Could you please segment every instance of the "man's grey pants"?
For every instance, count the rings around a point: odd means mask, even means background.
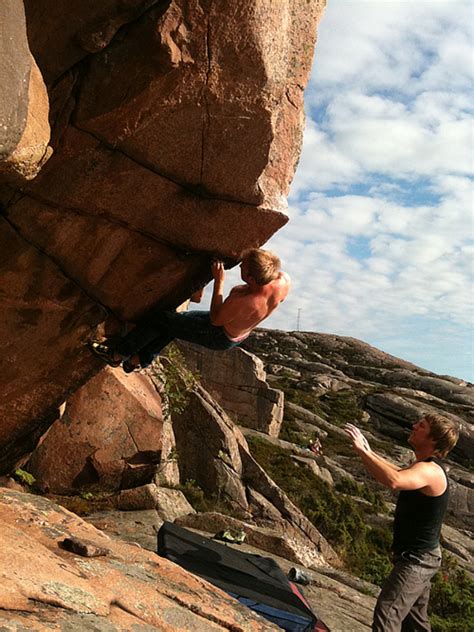
[[[395,559],[393,570],[384,583],[375,608],[372,632],[429,632],[431,628],[428,617],[428,604],[432,577],[435,575],[441,564],[441,552],[439,548],[423,553],[416,553],[404,552]]]

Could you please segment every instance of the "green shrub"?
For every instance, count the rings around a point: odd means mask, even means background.
[[[319,397],[312,392],[303,390],[294,386],[294,382],[284,378],[278,381],[278,388],[284,392],[287,401],[305,408],[305,409],[318,415],[325,419],[326,415],[319,403]],[[291,417],[293,414],[289,411],[285,411],[285,416]]]
[[[281,427],[279,435],[279,439],[281,439],[305,448],[309,448],[312,443],[317,439],[317,432],[307,432],[300,430],[300,429],[292,416],[288,416],[285,411],[285,415]]]
[[[189,479],[184,482],[186,483],[175,486],[174,489],[180,490],[194,509],[200,513],[213,512],[217,512],[228,515],[234,516],[238,518],[243,517],[231,507],[226,502],[217,495],[211,496],[207,495],[197,483],[194,479]]]
[[[170,344],[161,356],[152,363],[151,368],[152,375],[161,385],[161,396],[163,413],[166,418],[174,413],[179,414],[185,410],[189,399],[189,393],[198,380],[198,376],[192,372],[187,368],[185,358],[175,344]]]
[[[392,535],[389,529],[378,527],[368,527],[365,536],[365,542],[359,542],[357,548],[349,553],[348,560],[348,566],[353,572],[363,579],[371,582],[380,586],[390,572],[392,567],[391,560],[391,553]]]
[[[194,509],[198,512],[201,513],[209,512],[214,510],[214,505],[211,499],[206,496],[203,491],[193,479],[188,479],[185,483],[177,486],[175,488],[180,490]]]
[[[348,438],[342,437],[338,434],[329,431],[328,435],[323,442],[323,453],[329,457],[345,456],[350,457],[357,461],[357,457],[351,444]]]
[[[280,439],[299,445],[305,440],[305,434],[301,431],[296,423],[292,417],[288,416],[285,411],[285,415],[283,419],[279,435]]]
[[[13,474],[13,478],[20,483],[29,487],[31,487],[37,482],[34,476],[28,472],[18,467]]]
[[[352,496],[356,496],[367,500],[371,505],[371,511],[374,513],[387,513],[387,507],[382,494],[379,490],[375,491],[371,489],[366,485],[361,484],[348,477],[344,477],[335,485],[335,489],[340,492]]]
[[[49,498],[54,502],[64,507],[70,511],[80,516],[85,516],[100,511],[107,511],[115,509],[115,498],[113,494],[104,492],[93,493],[87,492],[80,492],[79,494],[70,496],[56,495],[50,495]]]
[[[474,582],[463,569],[461,569],[453,557],[448,554],[444,554],[441,569],[433,579],[429,607],[430,616],[433,632],[472,632],[474,628]]]

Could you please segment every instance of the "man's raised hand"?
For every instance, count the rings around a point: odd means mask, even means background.
[[[367,440],[360,430],[355,426],[353,424],[347,423],[343,429],[352,441],[353,447],[357,450],[365,452],[370,452],[371,450],[370,446]]]

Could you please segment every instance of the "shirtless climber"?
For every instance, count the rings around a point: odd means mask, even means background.
[[[270,251],[255,248],[244,251],[240,266],[242,279],[245,284],[234,287],[227,298],[223,300],[223,292],[225,273],[223,263],[215,260],[212,265],[214,284],[210,311],[192,311],[179,313],[174,311],[156,311],[143,318],[131,332],[117,342],[92,342],[91,347],[92,352],[108,364],[115,367],[121,364],[125,372],[129,373],[136,369],[148,366],[156,355],[175,338],[198,344],[213,350],[226,350],[237,346],[247,338],[253,329],[272,313],[286,297],[290,288],[290,277],[280,270],[280,259]]]

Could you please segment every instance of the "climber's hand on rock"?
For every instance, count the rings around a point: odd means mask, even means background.
[[[225,276],[224,265],[222,261],[218,260],[213,260],[211,268],[213,277],[216,283],[223,283]]]

